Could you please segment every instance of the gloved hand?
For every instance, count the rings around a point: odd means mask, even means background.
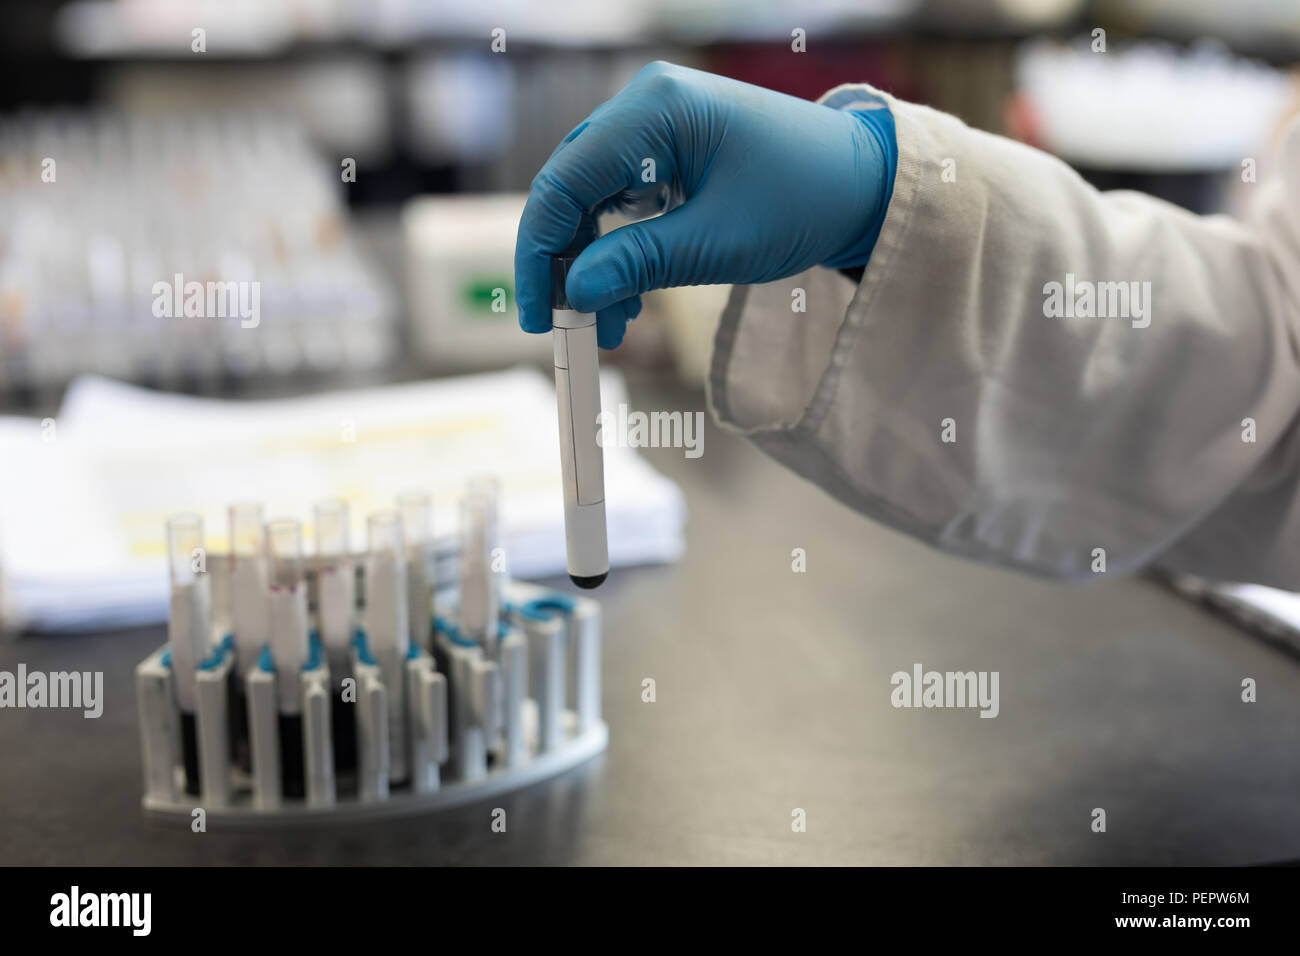
[[[564,139],[534,179],[518,231],[515,266],[521,328],[534,333],[550,330],[549,257],[595,237],[594,216],[611,207],[647,214],[662,209],[662,216],[617,229],[587,245],[568,275],[565,293],[576,310],[597,313],[599,345],[608,349],[621,343],[627,322],[639,313],[641,292],[682,285],[767,282],[793,275],[817,264],[840,268],[866,263],[884,218],[897,158],[892,117],[886,109],[846,112],[714,75],[657,61],[643,68],[621,92],[602,105]],[[654,182],[642,179],[652,160]]]

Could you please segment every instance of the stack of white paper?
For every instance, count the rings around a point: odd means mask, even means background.
[[[457,500],[468,477],[493,474],[501,481],[503,538],[510,574],[531,577],[563,572],[565,565],[562,500],[554,390],[549,379],[534,369],[273,401],[232,402],[155,393],[103,379],[85,378],[72,384],[56,421],[0,417],[0,623],[9,628],[72,629],[159,622],[165,618],[166,581],[164,523],[170,513],[192,510],[204,515],[210,552],[226,551],[226,507],[237,500],[260,500],[268,517],[291,516],[304,521],[311,550],[311,503],[321,497],[344,497],[352,503],[354,551],[363,549],[365,514],[392,506],[398,492],[423,489],[434,496],[436,532],[441,542],[454,543]],[[679,489],[629,448],[609,447],[605,456],[610,561],[615,566],[675,560],[681,553],[685,507]],[[626,401],[621,377],[606,371],[601,380],[605,408]]]

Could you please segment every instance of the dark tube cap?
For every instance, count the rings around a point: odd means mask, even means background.
[[[608,571],[597,575],[589,576],[581,576],[570,574],[570,578],[577,587],[585,589],[594,589],[603,583],[607,579]]]
[[[567,252],[551,258],[550,263],[551,287],[551,305],[552,309],[571,310],[572,306],[568,302],[565,289],[565,283],[570,270],[578,256],[579,252]]]

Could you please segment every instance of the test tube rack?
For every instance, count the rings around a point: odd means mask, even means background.
[[[280,742],[285,729],[277,710],[276,672],[269,649],[243,677],[243,697],[234,694],[235,656],[228,623],[232,590],[223,556],[210,555],[213,619],[209,656],[198,664],[193,722],[197,766],[186,769],[182,755],[182,720],[173,687],[174,675],[167,645],[152,653],[135,668],[145,789],[141,803],[147,818],[187,822],[201,806],[209,824],[232,826],[309,825],[421,814],[492,798],[569,770],[605,750],[609,733],[600,713],[600,609],[597,602],[516,580],[503,583],[495,660],[457,633],[457,588],[438,584],[449,576],[434,572],[427,625],[414,625],[405,667],[404,710],[398,711],[409,777],[404,783],[390,784],[390,689],[369,651],[364,628],[357,628],[348,669],[354,698],[343,709],[335,705],[345,681],[334,673],[314,631],[300,677],[304,796],[291,798],[282,792]],[[335,767],[333,720],[348,713],[355,722],[355,770]],[[246,701],[249,766],[242,769],[233,753],[240,701]],[[364,562],[357,560],[357,594],[365,595]],[[439,552],[438,569],[456,555]],[[309,593],[314,593],[314,575],[308,571]],[[197,777],[197,794],[186,783]]]

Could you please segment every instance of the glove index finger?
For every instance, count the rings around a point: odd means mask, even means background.
[[[521,217],[515,251],[515,284],[520,326],[524,331],[538,333],[550,330],[550,257],[567,247],[574,237],[582,220],[582,210],[561,197],[550,195],[546,190],[539,190],[535,182]]]
[[[550,329],[549,300],[549,257],[595,238],[596,231],[592,211],[636,182],[639,175],[639,160],[628,159],[629,151],[639,154],[645,150],[630,146],[626,132],[626,116],[612,126],[592,121],[598,116],[606,119],[614,114],[614,100],[598,108],[587,121],[574,129],[534,178],[519,226],[515,256],[516,294],[522,329],[537,333]],[[589,224],[590,234],[583,235]]]

